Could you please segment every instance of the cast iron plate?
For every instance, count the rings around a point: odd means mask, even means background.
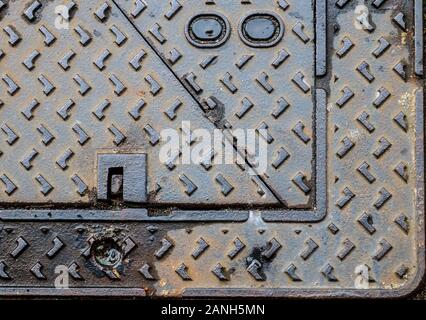
[[[275,296],[298,297],[391,297],[408,295],[421,283],[424,271],[423,24],[423,0],[270,0],[162,0],[18,1],[0,0],[0,176],[0,296]],[[214,164],[214,152],[200,164],[180,164],[181,153],[175,154],[166,164],[158,161],[162,146],[167,143],[160,134],[166,128],[187,134],[185,143],[191,145],[199,142],[184,125],[189,121],[192,131],[222,129],[226,134],[223,142],[242,163]],[[266,171],[258,172],[252,157],[236,146],[232,129],[254,129],[267,144],[268,161]]]

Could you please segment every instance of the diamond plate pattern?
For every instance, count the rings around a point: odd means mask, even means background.
[[[356,1],[328,0],[326,16],[317,15],[321,1],[237,1],[224,10],[224,0],[211,0],[196,4],[189,0],[160,1],[140,0],[132,1],[76,1],[70,31],[59,32],[52,27],[54,2],[34,1],[26,5],[8,2],[0,11],[0,68],[3,83],[0,107],[0,181],[2,188],[0,218],[0,295],[66,295],[192,296],[391,297],[408,295],[421,283],[424,271],[424,163],[422,1],[369,1],[363,6]],[[172,170],[155,162],[161,141],[157,134],[164,127],[178,128],[182,118],[209,130],[227,125],[268,129],[270,159],[269,175],[251,176],[236,165],[205,167],[178,166]],[[148,197],[153,206],[73,208],[65,209],[54,206],[62,200],[90,202],[96,184],[95,155],[113,153],[147,153]],[[276,46],[251,47],[262,36],[255,30],[250,41],[242,41],[238,32],[240,18],[255,11],[272,11],[280,16],[285,26],[283,38]],[[229,20],[230,35],[216,35],[223,47],[197,48],[186,39],[185,26],[192,15],[213,11]],[[55,290],[56,266],[67,266],[71,290]],[[357,289],[360,273],[367,267],[369,289]],[[289,55],[277,68],[273,65],[275,54],[284,48]],[[219,27],[213,23],[204,37],[215,37]],[[35,208],[46,199],[53,201],[52,209]],[[275,119],[271,105],[284,111]],[[155,196],[151,195],[157,183],[163,187]],[[305,93],[303,81],[309,84],[309,92]],[[170,203],[186,204],[175,209]],[[296,153],[290,146],[294,143],[299,146]],[[24,208],[19,202],[34,202]],[[58,190],[62,182],[69,187]],[[44,51],[55,46],[61,50]],[[323,34],[324,21],[329,29]]]
[[[93,203],[93,190],[96,185],[96,153],[137,152],[148,154],[148,184],[149,202],[156,203],[185,204],[189,203],[206,204],[239,204],[244,195],[252,194],[251,204],[273,204],[278,202],[260,178],[248,174],[249,169],[235,165],[207,166],[189,166],[176,163],[176,156],[172,156],[167,164],[157,164],[161,147],[168,142],[159,137],[162,129],[180,130],[184,121],[191,121],[191,130],[204,129],[212,131],[214,127],[202,114],[188,93],[180,87],[178,82],[134,29],[120,14],[119,10],[112,2],[84,2],[73,8],[68,30],[56,30],[55,25],[55,3],[47,3],[33,10],[43,17],[42,21],[34,22],[29,28],[25,19],[13,19],[22,14],[26,7],[24,3],[9,5],[6,16],[1,20],[4,28],[0,44],[3,54],[1,66],[16,65],[16,67],[1,72],[4,82],[1,112],[1,127],[4,139],[0,142],[1,157],[0,170],[6,188],[0,194],[0,203]]]
[[[315,51],[313,2],[306,1],[282,2],[273,1],[266,3],[262,1],[195,1],[144,1],[146,7],[139,15],[134,14],[139,2],[115,1],[127,14],[129,18],[163,58],[164,63],[168,64],[206,111],[208,117],[220,127],[251,129],[262,128],[268,130],[268,168],[264,175],[266,181],[285,205],[292,207],[311,207],[309,201],[314,192],[313,173],[313,164],[308,159],[314,160],[313,133],[314,96],[311,88],[315,83],[315,72],[314,57]],[[197,47],[187,41],[175,36],[177,24],[182,30],[192,18],[205,13],[219,14],[229,21],[229,27],[232,31],[229,40],[222,45],[214,48]],[[245,20],[241,12],[249,14],[264,13],[273,14],[283,21],[284,31],[283,39],[269,48],[254,48],[243,44],[240,38],[240,24]],[[294,181],[297,174],[301,175],[307,186],[302,188]]]

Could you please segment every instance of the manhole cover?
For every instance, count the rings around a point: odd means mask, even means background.
[[[0,295],[229,296],[345,296],[384,297],[408,295],[420,284],[424,270],[423,63],[423,1],[379,0],[277,0],[212,0],[18,1],[0,0],[0,137]]]

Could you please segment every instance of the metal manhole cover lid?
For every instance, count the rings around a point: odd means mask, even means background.
[[[407,295],[420,284],[424,272],[423,1],[379,0],[277,0],[210,0],[18,1],[0,0],[0,233],[0,296],[85,296],[185,296],[390,297]]]

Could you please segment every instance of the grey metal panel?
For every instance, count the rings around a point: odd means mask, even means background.
[[[314,104],[315,68],[315,53],[317,44],[318,55],[324,61],[325,33],[323,22],[325,9],[325,4],[321,0],[316,7],[319,19],[317,29],[315,23],[315,1],[272,1],[268,2],[244,1],[209,1],[162,2],[145,0],[146,8],[137,16],[132,15],[136,3],[125,1],[114,1],[121,7],[128,17],[191,93],[201,106],[205,108],[207,116],[220,127],[238,129],[254,129],[261,127],[267,129],[270,136],[268,143],[268,167],[266,172],[261,175],[284,205],[290,208],[312,208],[312,198],[315,193],[314,172],[314,128],[313,124]],[[199,15],[208,13],[222,15],[227,19],[231,33],[229,39],[220,45],[208,49],[202,46],[197,46],[174,35],[190,27],[187,22]],[[275,14],[283,23],[283,36],[265,45],[249,45],[242,40],[241,29],[247,17],[262,17],[268,14],[270,20]],[[309,190],[305,194],[294,181],[297,175],[301,175]],[[280,166],[273,166],[283,149],[290,155]],[[219,106],[212,110],[205,106],[213,99]],[[166,14],[175,8],[179,8],[171,17]],[[319,42],[315,42],[316,32]]]
[[[35,7],[35,18],[30,24],[22,14],[27,8],[26,2],[8,3],[2,10],[0,47],[3,53],[1,59],[2,95],[1,118],[0,163],[1,181],[0,203],[14,204],[29,203],[46,205],[50,203],[73,206],[96,205],[96,160],[99,153],[147,153],[147,184],[148,202],[158,204],[238,205],[245,194],[251,194],[250,201],[253,205],[279,203],[275,197],[258,177],[249,174],[250,169],[233,163],[205,168],[200,165],[181,164],[180,158],[162,164],[159,160],[160,149],[168,143],[159,136],[163,129],[173,129],[180,133],[184,120],[192,124],[191,130],[204,129],[212,132],[215,127],[203,114],[196,103],[112,2],[79,2],[72,6],[68,29],[56,29],[55,24],[60,17],[54,12],[59,3],[47,2]],[[218,180],[219,176],[233,187],[225,196]],[[181,177],[194,184],[195,192],[187,194],[187,186],[183,183]],[[7,93],[15,83],[18,89],[12,94]],[[13,191],[5,193],[8,186],[3,183],[7,180]],[[101,19],[92,11],[102,15]]]
[[[194,49],[185,36],[189,0],[157,1],[155,9],[150,1],[78,1],[69,32],[58,32],[52,28],[53,18],[49,15],[56,2],[43,2],[40,8],[33,3],[7,2],[0,12],[0,53],[1,99],[0,184],[2,191],[0,214],[0,296],[42,296],[197,296],[340,297],[386,298],[409,295],[422,281],[424,274],[424,97],[420,50],[421,36],[420,1],[371,1],[364,7],[355,1],[327,1],[327,35],[318,9],[326,3],[290,0],[267,2],[254,0],[233,3],[230,9],[243,8],[233,15],[223,12],[231,26],[239,27],[243,16],[252,16],[254,10],[272,11],[281,16],[285,26],[283,36],[276,32],[270,38],[280,44],[297,36],[288,26],[290,19],[299,19],[295,8],[311,8],[304,23],[308,34],[316,30],[315,38],[301,47],[299,60],[312,68],[312,100],[299,118],[310,122],[309,156],[298,161],[308,162],[313,183],[307,204],[299,198],[286,206],[275,184],[286,185],[287,180],[247,174],[255,172],[246,162],[245,171],[234,165],[207,170],[196,166],[181,167],[181,173],[197,183],[198,189],[189,196],[175,174],[158,163],[153,130],[143,131],[147,123],[157,131],[168,127],[179,128],[175,120],[190,120],[209,131],[225,125],[220,114],[207,110],[203,100],[190,88],[179,72],[191,65],[190,82],[202,84],[202,96],[213,87],[224,89],[225,103],[248,88],[239,85],[236,94],[229,93],[224,82],[233,89],[223,72],[211,71],[229,62],[233,71],[235,59],[220,59],[227,46],[255,55],[238,76],[268,92],[267,84],[248,68],[271,68],[259,62],[275,50],[254,25],[243,19],[242,24],[250,27],[252,37],[243,42],[237,29],[218,37],[224,46]],[[90,107],[102,105],[105,97],[96,90],[105,89],[116,99],[139,100],[139,84],[156,79],[163,87],[156,97],[148,101],[150,86],[146,87],[147,107],[136,122],[130,114],[124,123],[111,122],[132,142],[123,149],[113,144],[121,139],[117,131],[100,131],[81,150],[62,142],[48,134],[56,122],[67,124],[81,112],[72,111],[69,120],[55,119],[57,107],[67,104],[49,102],[59,96],[72,94],[77,110],[86,98],[100,103],[90,103],[88,114],[81,115],[80,123],[92,119],[94,127],[122,118],[121,113],[109,113],[114,105],[112,98],[103,121],[97,121]],[[154,179],[161,177],[164,194],[148,198],[149,204],[129,205],[120,202],[98,203],[95,196],[81,198],[77,192],[86,190],[68,178],[71,171],[84,178],[91,195],[96,194],[96,157],[103,153],[146,154],[148,192],[152,192]],[[27,190],[43,200],[22,204],[23,195],[9,183],[28,176],[35,181]],[[160,52],[174,41],[189,50],[172,66]],[[183,103],[174,121],[150,109],[160,110],[165,101],[174,102],[177,96]],[[141,46],[147,54],[133,81],[128,44],[138,53]],[[55,289],[57,265],[66,266],[70,278],[69,289]],[[192,12],[213,11],[224,6],[224,0],[209,0],[192,7]],[[218,174],[233,180],[234,191],[225,197],[215,181]],[[188,61],[188,56],[197,57],[200,49],[204,55],[218,55],[217,61],[199,73],[198,63],[216,61],[209,59]],[[66,71],[57,63],[68,51],[69,42],[76,54]],[[43,78],[37,73],[42,65],[68,75],[63,83],[43,69]],[[357,289],[360,269],[368,272],[368,289]],[[60,194],[55,178],[67,180],[69,193]],[[55,33],[57,47],[50,36],[38,30],[42,24]],[[20,143],[28,144],[25,155],[33,155],[21,164]],[[92,83],[92,89],[80,99],[78,90],[85,90],[83,79]],[[57,157],[42,161],[46,150],[56,147]],[[46,55],[45,42],[64,50]],[[80,37],[83,28],[93,36],[91,42],[83,46],[88,40]],[[101,56],[105,56],[105,46],[111,53],[103,68]],[[78,69],[79,78],[74,79],[78,62],[90,65]],[[272,17],[270,22],[262,20],[261,25],[278,25]],[[264,97],[281,93],[274,80],[274,91]],[[21,94],[28,95],[26,104],[20,104]],[[26,139],[20,130],[30,130],[32,134]],[[168,34],[170,25],[175,26],[173,39]],[[114,97],[123,90],[117,79],[127,85],[127,90]],[[103,75],[114,68],[112,80]],[[285,84],[289,75],[276,75]],[[34,146],[33,136],[45,140]],[[82,56],[92,45],[96,52]],[[67,163],[68,148],[75,153]],[[159,10],[155,17],[149,16],[149,10]],[[35,170],[44,166],[48,170],[35,174]],[[277,70],[291,67],[285,61]],[[255,104],[246,115],[258,111]],[[68,135],[77,138],[70,125]],[[48,208],[39,204],[51,199]],[[314,15],[322,24],[312,24]],[[58,200],[69,196],[69,204]],[[326,48],[326,61],[320,52]],[[115,56],[121,62],[109,63]],[[127,36],[126,42],[117,29]],[[305,54],[317,60],[306,60]],[[85,132],[93,128],[87,124]]]

